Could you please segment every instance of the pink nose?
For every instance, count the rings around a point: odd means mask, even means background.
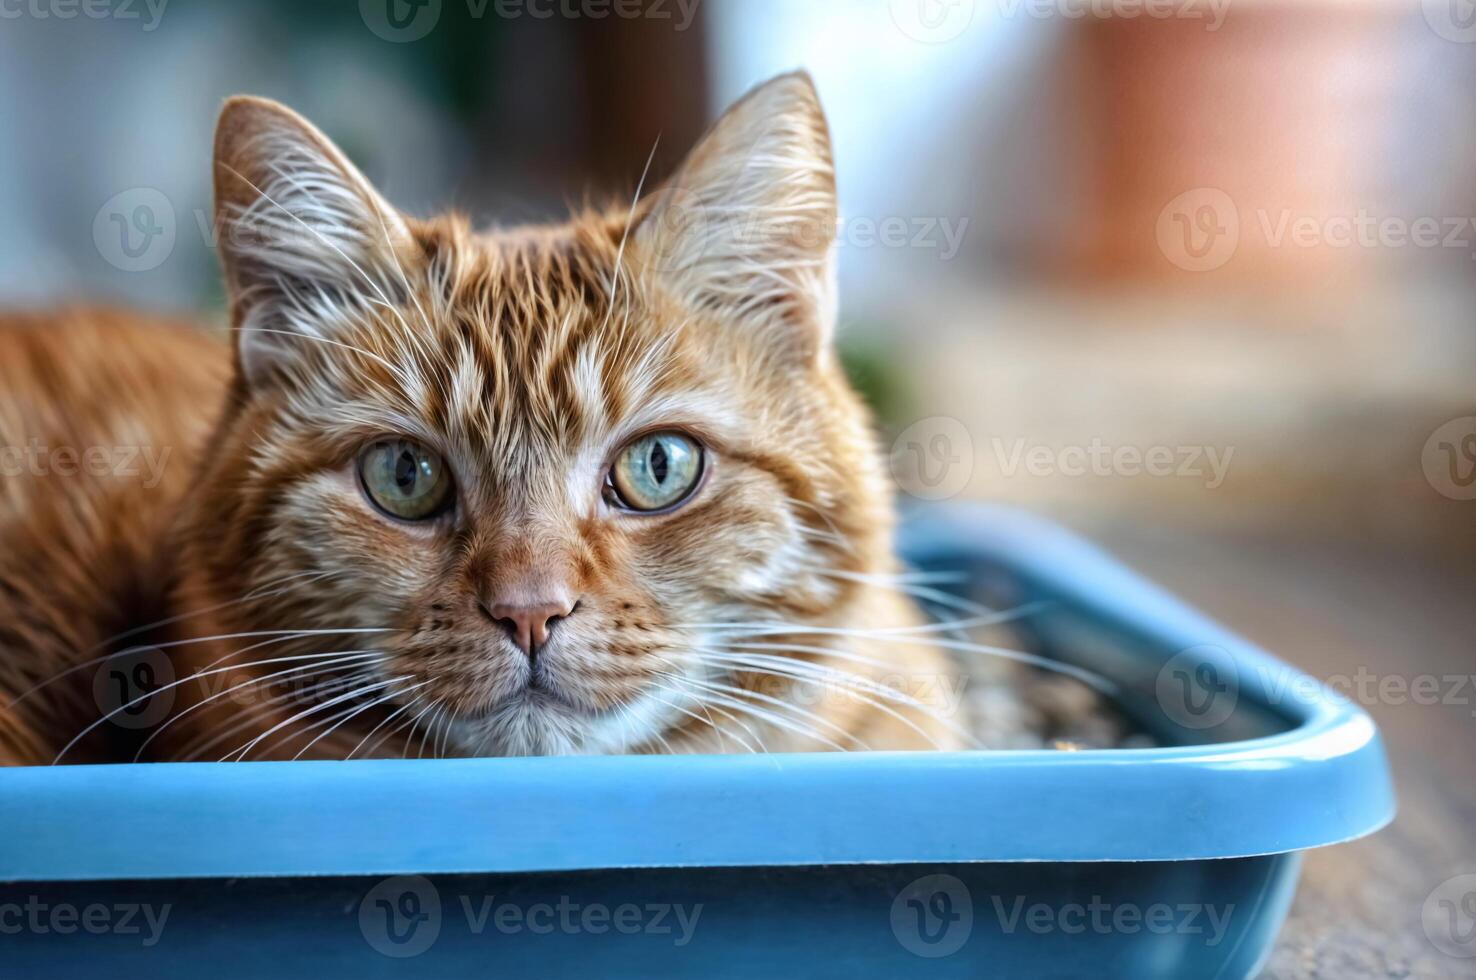
[[[570,615],[577,604],[562,594],[526,602],[498,602],[482,606],[487,615],[505,630],[516,645],[531,658],[547,641],[550,630],[556,622]]]

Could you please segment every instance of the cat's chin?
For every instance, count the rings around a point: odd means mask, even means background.
[[[632,703],[604,709],[589,709],[576,705],[543,688],[529,687],[479,714],[452,723],[451,738],[465,754],[475,756],[516,756],[614,754],[636,751],[651,735],[665,727],[667,704],[638,698]]]
[[[452,726],[452,737],[466,754],[478,756],[510,756],[586,754],[591,752],[590,736],[607,712],[590,711],[577,706],[544,689],[530,687],[502,701],[476,716],[460,720]]]
[[[581,750],[581,731],[591,723],[586,713],[546,691],[530,687],[502,701],[476,716],[462,720],[453,727],[453,736],[468,754],[482,756],[556,755],[578,754]]]

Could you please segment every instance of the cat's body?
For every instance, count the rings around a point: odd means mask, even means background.
[[[55,314],[0,316],[0,507],[0,762],[43,764],[102,713],[94,689],[100,663],[64,673],[126,644],[109,642],[113,636],[168,616],[171,564],[166,541],[216,417],[230,370],[230,349],[224,339],[186,325],[95,308],[79,308]],[[79,761],[113,758],[118,726],[101,726],[77,748]]]
[[[324,137],[285,109],[256,100],[232,100],[217,132],[217,208],[236,344],[94,311],[0,328],[0,442],[167,449],[163,474],[80,479],[30,473],[4,477],[0,509],[0,763],[185,758],[959,747],[955,668],[924,632],[906,594],[892,582],[891,502],[868,421],[830,352],[834,194],[825,124],[807,78],[789,75],[754,92],[713,129],[675,178],[635,208],[583,214],[560,226],[476,234],[459,218],[413,221],[393,211]],[[154,694],[127,696],[140,669]]]

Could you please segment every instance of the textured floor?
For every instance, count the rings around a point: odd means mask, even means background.
[[[1474,673],[1471,648],[1476,639],[1476,562],[1434,562],[1426,556],[1399,556],[1301,541],[1209,537],[1123,523],[1098,529],[1095,535],[1129,562],[1254,641],[1325,680],[1353,675],[1361,667],[1376,677],[1448,677]],[[1456,959],[1443,954],[1426,936],[1421,916],[1431,892],[1454,875],[1476,873],[1476,688],[1451,693],[1448,704],[1414,704],[1396,697],[1363,701],[1385,735],[1400,800],[1400,813],[1394,825],[1370,839],[1309,854],[1292,914],[1264,977],[1280,980],[1476,977],[1476,959]]]
[[[1432,705],[1374,693],[1363,702],[1385,735],[1402,807],[1396,823],[1373,839],[1309,854],[1290,920],[1265,976],[1276,980],[1476,977],[1476,960],[1447,957],[1427,936],[1422,914],[1434,890],[1453,877],[1476,870],[1476,680],[1453,694],[1446,679],[1476,674],[1476,501],[1451,501],[1437,494],[1422,473],[1422,454],[1437,425],[1476,412],[1476,339],[1467,296],[1412,288],[1397,292],[1270,301],[1073,295],[1061,291],[963,295],[918,309],[915,320],[945,327],[939,342],[900,350],[918,384],[907,425],[956,419],[973,443],[954,455],[972,464],[958,496],[1022,506],[1071,526],[1243,635],[1324,681],[1364,674],[1399,685],[1434,676],[1451,695]],[[1030,470],[1015,463],[1017,447],[1047,449],[1047,463],[1061,464],[1063,450],[1095,446],[1213,450],[1230,459],[1223,481],[1209,473],[1163,476]]]

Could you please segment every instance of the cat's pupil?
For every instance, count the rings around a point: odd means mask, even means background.
[[[418,467],[414,454],[408,451],[403,451],[396,460],[394,478],[397,488],[403,493],[408,494],[413,487],[417,477]]]
[[[653,445],[649,460],[651,473],[658,484],[664,484],[668,474],[669,468],[668,456],[661,441],[655,441]]]

